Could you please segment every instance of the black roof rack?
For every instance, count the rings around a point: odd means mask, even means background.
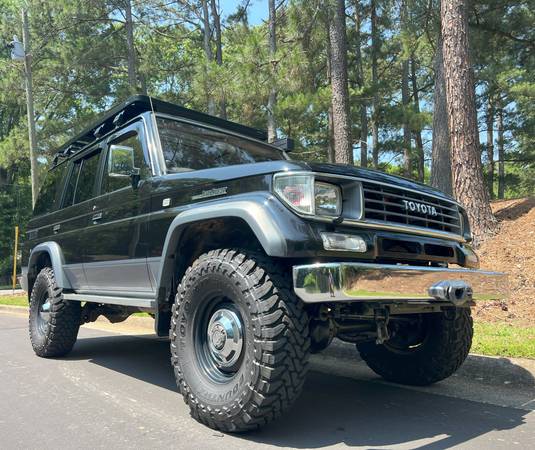
[[[147,111],[152,111],[185,118],[194,121],[214,126],[262,141],[267,141],[267,135],[265,131],[249,127],[177,105],[144,95],[135,95],[125,101],[114,106],[89,127],[59,148],[55,156],[55,162],[60,157],[67,157],[79,151],[122,124]]]

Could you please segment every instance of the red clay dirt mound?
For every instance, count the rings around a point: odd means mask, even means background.
[[[535,326],[535,197],[513,200],[493,202],[492,208],[500,224],[500,230],[497,235],[484,242],[478,250],[482,269],[501,271],[509,274],[510,298],[502,302],[482,302],[475,307],[474,314],[474,319],[494,322],[498,321],[526,325]]]

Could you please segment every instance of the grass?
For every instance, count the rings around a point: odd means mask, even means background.
[[[17,306],[28,306],[28,299],[26,294],[22,295],[0,295],[0,304],[4,305]]]
[[[535,327],[521,327],[505,324],[478,322],[474,322],[474,337],[471,352],[491,356],[518,357],[535,359]],[[0,304],[14,306],[28,306],[27,295],[5,295],[0,297]],[[135,316],[149,317],[148,313],[136,313]]]
[[[476,353],[493,356],[518,357],[535,359],[535,327],[520,327],[512,325],[493,323],[475,322],[474,327],[474,337],[471,352]]]

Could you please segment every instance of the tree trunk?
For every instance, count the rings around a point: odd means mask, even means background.
[[[413,130],[416,145],[417,153],[417,163],[418,181],[423,182],[425,181],[425,159],[422,136],[421,131],[418,126],[418,129]],[[414,56],[411,59],[411,78],[413,95],[414,105],[414,110],[416,114],[420,113],[419,99],[419,95],[417,79],[416,68],[416,62]]]
[[[355,0],[354,3],[355,29],[356,35],[355,39],[356,53],[356,66],[357,82],[360,89],[363,90],[365,85],[361,46],[361,21],[360,0]],[[360,150],[360,165],[363,167],[367,167],[368,163],[368,154],[367,144],[368,132],[367,101],[366,102],[365,94],[360,97],[360,140],[359,144]]]
[[[376,0],[371,0],[370,4],[371,10],[371,37],[372,41],[371,48],[371,62],[372,84],[373,95],[372,102],[371,133],[372,131],[372,161],[374,169],[379,167],[379,136],[378,113],[378,105],[379,101],[378,96],[378,69],[377,71],[379,41],[377,25]]]
[[[207,71],[210,64],[213,60],[213,55],[211,45],[211,30],[209,14],[208,7],[208,0],[201,0],[201,4],[203,13],[203,41],[205,54],[207,62]],[[210,90],[208,81],[205,81],[205,89],[207,101],[208,114],[215,115],[216,111],[215,104],[211,90]]]
[[[454,192],[457,199],[466,207],[476,244],[496,231],[497,223],[491,211],[488,192],[484,183],[480,155],[475,98],[474,80],[469,57],[467,6],[466,0],[441,0],[441,5],[444,70],[446,85],[446,93],[452,155]]]
[[[125,17],[126,21],[125,25],[127,41],[127,54],[128,76],[128,81],[131,93],[135,93],[137,89],[137,76],[136,57],[134,41],[134,29],[132,15],[132,7],[131,0],[125,0]]]
[[[494,108],[492,103],[492,99],[489,92],[488,106],[487,104],[486,126],[487,128],[486,134],[487,136],[487,142],[486,149],[488,162],[487,167],[487,179],[488,191],[491,199],[494,197],[494,140],[493,132],[494,116]]]
[[[347,41],[345,19],[345,0],[330,0],[331,7],[329,24],[331,80],[332,97],[331,101],[333,116],[333,127],[335,158],[337,163],[353,164],[353,158],[349,112],[349,98],[347,64]]]
[[[332,104],[330,104],[328,108],[328,113],[327,146],[327,157],[329,163],[335,163],[334,136],[334,130],[333,113]],[[327,21],[327,36],[329,40],[327,47],[327,59],[326,63],[327,79],[328,85],[332,85],[331,70],[331,47],[329,31],[329,21]]]
[[[498,199],[504,199],[505,189],[505,160],[504,137],[503,113],[503,109],[499,108],[497,112],[497,128],[498,162]]]
[[[222,49],[221,22],[220,15],[217,7],[216,0],[211,0],[211,8],[214,24],[215,35],[216,51],[216,62],[218,66],[222,66],[223,62]],[[220,113],[220,117],[226,119],[227,115],[226,108],[226,97],[223,85],[222,87],[221,98],[219,103]]]
[[[268,100],[267,110],[268,116],[267,125],[268,137],[268,141],[272,142],[277,139],[277,130],[274,110],[276,109],[277,95],[277,91],[275,86],[276,74],[276,62],[275,62],[277,46],[276,35],[276,11],[275,0],[269,0],[269,51],[271,59],[272,73],[273,78]]]
[[[409,121],[409,104],[410,100],[409,93],[409,59],[403,54],[402,65],[402,81],[401,86],[403,115],[403,168],[404,176],[408,178],[411,177],[411,131]],[[405,30],[407,21],[407,14],[406,1],[402,1],[400,14],[401,18],[402,34]]]
[[[442,38],[439,36],[436,52],[434,67],[435,75],[434,98],[434,106],[432,130],[432,150],[431,173],[431,185],[449,195],[453,195],[452,186],[452,176],[448,114],[446,98],[442,47]]]

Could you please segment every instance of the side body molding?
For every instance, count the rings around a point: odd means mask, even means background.
[[[44,253],[47,253],[50,259],[58,286],[67,289],[73,289],[63,270],[64,260],[63,254],[59,245],[55,242],[51,241],[47,241],[39,244],[33,248],[30,254],[28,262],[28,273],[31,273],[40,256]],[[28,287],[28,282],[26,278],[25,282]]]
[[[171,257],[175,252],[186,225],[194,222],[223,217],[234,217],[243,219],[249,226],[259,241],[268,256],[284,256],[287,251],[287,245],[284,233],[280,229],[274,214],[270,212],[270,208],[276,201],[272,195],[260,192],[255,194],[239,195],[227,200],[220,200],[216,203],[199,206],[183,211],[176,216],[169,227],[164,244],[158,277],[158,293],[162,292],[162,288],[167,287],[167,283],[171,278],[174,265]]]

